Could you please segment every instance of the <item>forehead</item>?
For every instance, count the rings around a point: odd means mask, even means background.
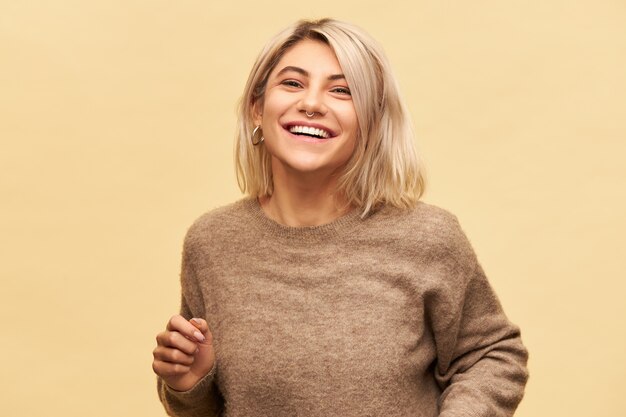
[[[339,74],[343,72],[334,52],[330,46],[323,42],[316,40],[305,39],[297,43],[286,51],[272,71],[272,77],[289,65],[303,69],[312,75],[319,74],[324,75]]]

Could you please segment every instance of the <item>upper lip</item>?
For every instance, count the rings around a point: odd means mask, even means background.
[[[305,126],[320,129],[329,133],[329,137],[334,137],[338,134],[333,130],[321,124],[316,123],[312,123],[308,121],[291,121],[286,123],[282,124],[282,127],[287,130],[294,126]]]

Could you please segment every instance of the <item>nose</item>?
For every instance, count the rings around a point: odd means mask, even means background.
[[[314,86],[310,86],[310,87],[303,91],[301,98],[297,104],[297,108],[299,112],[313,113],[317,113],[323,116],[327,113],[327,108],[324,101],[324,90],[320,88],[315,88]]]

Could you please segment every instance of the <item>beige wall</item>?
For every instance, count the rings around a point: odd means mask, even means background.
[[[413,114],[431,185],[425,199],[457,213],[510,317],[520,325],[531,354],[531,380],[517,416],[609,417],[623,414],[626,338],[624,234],[626,205],[626,5],[621,0],[467,1],[301,1],[247,2],[115,0],[101,1],[0,1],[0,321],[2,416],[164,416],[156,395],[150,363],[154,336],[178,307],[178,272],[181,241],[187,226],[202,212],[240,197],[233,176],[231,153],[235,105],[256,52],[270,35],[300,17],[334,16],[363,26],[385,45]]]

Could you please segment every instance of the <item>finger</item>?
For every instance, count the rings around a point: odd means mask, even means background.
[[[165,331],[158,334],[156,338],[157,345],[180,350],[187,354],[192,354],[196,351],[198,343],[187,338],[180,333],[176,331]]]
[[[202,333],[205,338],[204,344],[212,344],[212,335],[209,329],[208,323],[203,319],[199,318],[193,318],[189,320],[189,322]]]
[[[175,364],[176,363],[188,366],[192,365],[195,359],[193,355],[189,355],[182,351],[177,349],[168,348],[163,346],[157,346],[153,351],[153,356],[155,360],[163,361]]]
[[[171,376],[175,376],[187,374],[190,370],[189,366],[161,361],[154,360],[153,365],[153,371],[158,375],[164,377]]]
[[[189,321],[192,325],[202,332],[204,333],[208,328],[208,327],[203,319],[199,318],[191,318]]]
[[[206,336],[187,320],[180,315],[173,315],[170,319],[167,325],[167,329],[171,331],[175,331],[179,332],[191,340],[194,340],[198,342],[205,342]]]

